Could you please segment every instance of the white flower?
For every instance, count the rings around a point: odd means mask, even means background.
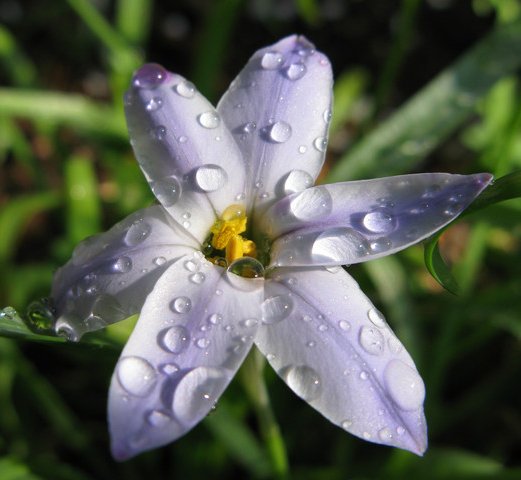
[[[86,240],[77,247],[70,262],[57,272],[52,293],[58,308],[56,331],[73,339],[139,312],[139,321],[121,355],[112,380],[109,398],[109,418],[114,457],[122,459],[178,439],[206,416],[232,378],[254,343],[292,390],[332,422],[361,438],[422,454],[427,443],[423,405],[425,388],[412,360],[381,315],[340,265],[362,262],[396,252],[427,237],[454,219],[492,179],[488,173],[466,176],[437,173],[401,176],[312,187],[324,160],[331,109],[332,75],[329,60],[302,37],[291,36],[255,53],[214,109],[191,83],[157,65],[146,65],[137,71],[124,101],[131,141],[141,167],[160,204],[138,211],[105,233]]]

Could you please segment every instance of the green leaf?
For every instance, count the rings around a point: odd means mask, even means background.
[[[480,195],[463,213],[464,216],[487,207],[493,204],[515,198],[521,198],[521,172],[515,172],[499,178],[484,190]]]
[[[25,465],[18,460],[12,457],[4,457],[0,459],[0,478],[3,480],[39,480],[42,478],[31,473],[29,467]]]
[[[340,159],[329,175],[329,181],[344,181],[348,179],[367,178],[377,175],[382,176],[402,173],[410,170],[466,120],[474,112],[476,104],[499,79],[515,71],[521,64],[521,21],[505,25],[501,25],[456,62],[445,70],[418,93],[393,115],[357,144],[345,155]]]
[[[434,278],[448,291],[455,295],[459,294],[459,287],[457,282],[441,255],[439,251],[438,242],[441,232],[424,244],[424,256],[426,267]]]

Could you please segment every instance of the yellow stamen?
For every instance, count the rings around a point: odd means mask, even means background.
[[[254,242],[243,238],[240,234],[246,231],[247,223],[247,219],[245,211],[243,207],[239,205],[231,205],[225,209],[220,219],[215,222],[211,229],[213,236],[211,242],[212,247],[218,250],[225,250],[225,255],[226,261],[230,264],[235,260],[244,256],[256,257],[256,246]]]

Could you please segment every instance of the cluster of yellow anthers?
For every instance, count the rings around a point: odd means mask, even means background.
[[[211,229],[213,236],[211,242],[212,247],[217,250],[224,250],[226,262],[229,266],[233,261],[245,256],[256,257],[256,244],[240,235],[245,232],[247,227],[247,219],[244,207],[240,205],[231,205],[224,210],[220,219],[215,222]]]

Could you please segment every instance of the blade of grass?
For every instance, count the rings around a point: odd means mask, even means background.
[[[153,7],[153,1],[149,0],[119,0],[116,5],[116,27],[119,33],[132,45],[136,47],[144,47],[149,33]]]
[[[422,159],[459,126],[473,113],[476,101],[483,97],[490,88],[498,79],[515,71],[521,64],[521,21],[505,25],[501,25],[426,86],[394,114],[361,141],[339,160],[329,175],[328,181],[341,181],[374,176],[382,176],[402,173],[409,170],[419,163]]]
[[[24,87],[29,87],[34,85],[36,81],[36,73],[34,65],[18,46],[14,37],[6,28],[0,25],[0,62],[4,67],[14,85]]]

